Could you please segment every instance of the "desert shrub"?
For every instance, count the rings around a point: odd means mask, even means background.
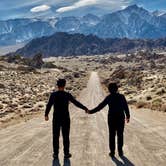
[[[55,66],[52,62],[45,62],[42,66],[42,67],[47,68],[56,68],[56,64]]]
[[[137,101],[133,99],[129,99],[131,100],[128,100],[128,104],[132,104],[131,105],[136,103]]]
[[[160,109],[160,111],[165,112],[166,112],[166,104],[163,104]]]
[[[158,99],[153,100],[151,104],[151,109],[154,110],[160,110],[160,109],[162,105],[162,99],[158,98]]]
[[[136,103],[136,107],[139,108],[149,108],[150,104],[150,103],[143,101],[139,101]]]
[[[25,73],[34,72],[36,71],[35,68],[28,66],[21,66],[21,65],[17,67],[17,70],[22,71]]]

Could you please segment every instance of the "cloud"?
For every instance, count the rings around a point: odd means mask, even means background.
[[[70,11],[81,7],[88,6],[96,4],[98,0],[79,0],[79,1],[74,3],[73,5],[64,7],[57,9],[57,12],[61,13],[64,12]]]
[[[41,12],[49,10],[51,7],[47,5],[42,5],[34,7],[29,11],[34,12]]]
[[[57,12],[61,13],[71,11],[77,9],[81,7],[90,6],[94,5],[99,7],[102,8],[109,9],[113,10],[122,9],[126,7],[131,4],[133,0],[117,0],[119,1],[115,0],[80,0],[76,2],[69,6],[62,7],[56,10]]]

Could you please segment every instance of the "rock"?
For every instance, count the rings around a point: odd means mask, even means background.
[[[34,106],[31,104],[27,104],[23,105],[23,108],[32,108]]]
[[[22,61],[22,57],[21,56],[17,54],[18,55],[11,55],[7,56],[7,62],[10,63],[16,63],[17,64],[21,62]]]
[[[3,109],[4,105],[3,107],[3,104],[0,104],[0,109]]]
[[[151,100],[153,98],[150,96],[146,96],[146,100]]]
[[[1,83],[0,84],[0,89],[4,89],[5,87],[5,85]]]
[[[76,72],[73,73],[73,74],[75,78],[79,78],[80,77],[80,73]]]
[[[165,94],[166,93],[164,88],[159,89],[156,93],[156,95],[160,95],[158,96]]]
[[[123,66],[119,66],[111,75],[110,77],[112,80],[123,79],[125,78],[125,71]]]
[[[39,53],[35,55],[34,56],[31,60],[29,65],[36,68],[41,68],[44,63],[42,59],[42,55],[43,54]]]

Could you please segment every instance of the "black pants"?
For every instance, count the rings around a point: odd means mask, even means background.
[[[117,119],[108,118],[109,134],[109,145],[110,151],[113,155],[115,152],[115,137],[117,134],[117,142],[118,148],[118,152],[121,153],[123,152],[123,139],[124,125],[124,121],[125,123],[124,119],[117,120]]]
[[[64,154],[68,154],[69,152],[70,142],[69,138],[70,128],[70,120],[71,119],[67,118],[62,120],[58,119],[53,119],[53,150],[55,155],[58,155],[59,151],[59,142],[60,130],[62,130],[63,142],[64,150]]]

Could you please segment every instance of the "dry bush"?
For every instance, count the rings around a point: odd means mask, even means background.
[[[151,104],[151,109],[154,110],[160,110],[160,109],[162,105],[162,99],[158,98],[158,99],[153,100]]]
[[[160,111],[165,112],[166,112],[166,104],[163,104],[160,109]]]
[[[136,107],[139,108],[149,108],[150,107],[150,103],[148,102],[143,101],[139,101],[136,103]]]

